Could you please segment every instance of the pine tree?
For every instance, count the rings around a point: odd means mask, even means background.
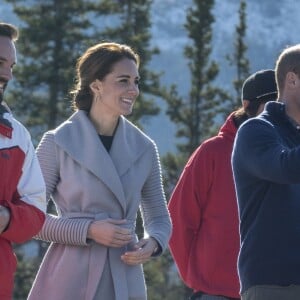
[[[241,0],[238,12],[239,16],[239,22],[235,30],[235,35],[234,52],[232,56],[228,55],[227,57],[229,61],[230,65],[235,66],[236,70],[236,78],[233,82],[235,92],[235,96],[233,96],[231,101],[227,109],[227,114],[232,111],[235,110],[241,106],[241,96],[242,86],[245,79],[250,75],[249,66],[249,61],[246,55],[248,47],[245,43],[245,39],[247,27],[246,20],[246,10],[247,6],[245,1]]]
[[[159,54],[159,49],[151,46],[151,34],[150,30],[151,26],[150,15],[152,0],[121,0],[115,1],[105,0],[101,2],[101,6],[106,8],[106,12],[113,15],[116,26],[108,26],[102,34],[102,38],[127,44],[133,48],[140,56],[141,62],[139,70],[141,79],[140,88],[140,94],[134,108],[133,113],[129,118],[136,124],[142,127],[142,123],[146,121],[149,117],[157,115],[160,110],[155,102],[157,97],[161,97],[163,94],[163,90],[161,87],[159,82],[161,74],[150,70],[148,66],[152,59],[153,55]]]
[[[20,38],[17,44],[19,60],[15,73],[17,79],[15,87],[11,93],[10,102],[15,112],[27,126],[31,131],[34,137],[39,137],[46,130],[54,127],[63,120],[71,113],[70,104],[70,99],[68,99],[68,93],[73,84],[76,60],[86,46],[87,41],[90,35],[89,31],[91,24],[87,14],[90,10],[89,1],[73,0],[65,1],[55,0],[41,1],[35,0],[30,2],[30,6],[26,0],[4,0],[13,5],[14,12],[22,22],[20,29]]]
[[[185,47],[184,53],[189,62],[189,66],[191,75],[191,83],[190,92],[188,98],[184,98],[179,95],[176,86],[172,86],[169,92],[165,97],[168,106],[167,113],[172,121],[177,125],[176,137],[180,139],[177,145],[178,154],[168,153],[162,160],[165,171],[164,177],[166,181],[167,191],[171,192],[178,179],[186,160],[202,141],[215,133],[215,117],[222,112],[223,108],[220,104],[225,102],[228,98],[227,93],[213,84],[219,72],[217,63],[211,59],[212,45],[212,40],[214,17],[212,13],[212,9],[214,5],[214,1],[195,0],[187,12],[185,27],[188,33],[190,40],[190,44]]]
[[[14,279],[14,284],[15,286],[13,298],[15,300],[22,300],[26,299],[31,287],[40,263],[40,257],[26,257],[21,247],[14,247],[15,251],[18,261],[17,268]]]
[[[167,113],[170,117],[172,121],[178,125],[177,136],[180,139],[181,143],[177,145],[179,152],[187,158],[204,139],[213,134],[214,118],[220,110],[219,105],[226,99],[227,95],[224,91],[219,88],[214,86],[213,83],[217,76],[219,71],[217,63],[210,59],[212,48],[212,26],[214,19],[211,11],[214,5],[214,0],[194,0],[192,6],[188,9],[185,27],[191,40],[191,44],[185,47],[185,56],[189,61],[189,66],[191,74],[191,87],[188,99],[185,99],[179,96],[174,86],[170,92],[171,97],[167,98],[168,108]]]
[[[214,128],[214,119],[222,110],[220,103],[224,103],[228,98],[227,93],[213,84],[219,72],[217,63],[211,59],[212,45],[212,26],[214,19],[212,12],[214,4],[214,0],[195,0],[187,12],[185,27],[191,42],[185,49],[184,53],[189,62],[189,67],[191,75],[191,83],[190,92],[188,98],[184,98],[179,95],[176,86],[172,86],[169,92],[165,97],[168,105],[167,112],[170,118],[177,126],[176,136],[180,139],[177,145],[178,154],[169,153],[163,157],[163,164],[165,172],[164,176],[166,189],[168,198],[176,183],[187,159],[203,140],[215,133]],[[188,288],[184,288],[183,284],[176,286],[185,296],[181,298],[187,298],[192,293]]]

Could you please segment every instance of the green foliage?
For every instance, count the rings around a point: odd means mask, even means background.
[[[176,270],[172,270],[172,267],[176,268],[175,267],[173,260],[169,251],[166,251],[161,257],[155,258],[144,265],[145,277],[147,285],[148,293],[148,298],[152,300],[166,300],[183,299],[187,299],[192,292],[184,286],[181,282]]]
[[[17,80],[16,85],[8,97],[10,103],[15,113],[31,131],[34,137],[40,138],[41,134],[50,128],[54,127],[71,114],[70,104],[71,100],[68,94],[74,84],[75,64],[77,59],[86,47],[99,41],[99,37],[103,40],[110,40],[127,44],[133,47],[139,54],[141,58],[140,73],[141,78],[140,91],[140,96],[135,105],[134,111],[130,119],[142,128],[142,121],[147,122],[147,118],[158,114],[160,110],[155,103],[157,97],[162,95],[162,90],[159,81],[161,74],[150,70],[148,66],[153,56],[158,54],[159,50],[150,46],[151,37],[150,30],[151,24],[149,14],[152,2],[148,0],[122,1],[82,1],[72,0],[66,1],[48,0],[43,2],[36,0],[29,6],[26,0],[5,0],[13,5],[14,11],[25,25],[20,28],[20,39],[17,45],[20,58],[15,73]],[[99,22],[99,16],[105,20],[105,16],[116,22]]]
[[[18,263],[16,272],[15,277],[15,287],[13,297],[14,300],[22,300],[26,299],[32,285],[32,283],[35,277],[38,267],[40,263],[40,259],[39,257],[35,258],[29,258],[25,256],[20,246],[15,246],[15,252],[17,257]]]
[[[226,111],[226,114],[234,110],[235,110],[241,106],[241,96],[242,86],[245,79],[250,75],[249,66],[249,61],[246,55],[248,47],[245,43],[245,39],[247,27],[246,22],[246,8],[247,8],[245,0],[241,0],[239,9],[238,13],[239,15],[239,24],[236,26],[235,35],[234,51],[232,55],[228,55],[227,58],[231,66],[235,66],[236,70],[236,79],[233,80],[234,89],[236,95],[232,97],[232,101],[230,102]]]
[[[90,11],[89,1],[80,1],[76,0],[62,1],[53,0],[43,1],[33,1],[28,6],[28,1],[22,0],[5,0],[13,5],[14,11],[23,24],[20,28],[20,37],[17,43],[19,60],[17,68],[15,70],[15,75],[18,80],[10,96],[9,102],[12,106],[15,112],[20,118],[31,130],[34,136],[39,136],[46,130],[54,127],[71,114],[70,104],[71,100],[68,97],[68,93],[74,82],[75,66],[76,60],[86,46],[88,39],[90,35],[89,31],[92,25],[88,15]]]
[[[188,157],[204,139],[213,134],[212,130],[214,122],[214,119],[221,110],[218,106],[228,98],[227,93],[221,89],[213,85],[213,82],[217,77],[219,70],[217,62],[210,60],[212,36],[212,25],[214,18],[211,12],[214,5],[214,1],[194,0],[192,6],[188,9],[185,27],[191,40],[191,44],[185,47],[184,53],[188,60],[192,79],[191,88],[188,99],[179,96],[176,87],[172,86],[170,92],[165,98],[168,105],[167,113],[172,121],[178,124],[177,137],[181,139],[181,143],[177,145],[177,149],[184,157]]]
[[[223,108],[220,104],[225,102],[228,98],[227,92],[212,84],[217,77],[219,70],[217,63],[210,59],[212,48],[212,26],[214,19],[211,11],[214,5],[214,1],[195,0],[187,12],[185,27],[189,36],[191,43],[185,47],[184,53],[189,62],[189,66],[191,74],[191,89],[187,98],[180,96],[175,85],[171,86],[169,91],[164,96],[168,106],[166,112],[169,117],[177,126],[176,135],[179,141],[176,146],[178,151],[177,154],[168,153],[162,160],[162,165],[166,171],[164,175],[166,186],[166,190],[169,196],[178,179],[184,165],[191,154],[200,144],[205,139],[216,133],[215,118],[221,113]]]
[[[178,179],[183,167],[187,161],[188,157],[185,156],[180,154],[175,155],[175,154],[169,152],[162,157],[162,165],[166,167],[164,168],[163,169],[163,174],[165,190],[166,195],[167,199],[169,199],[174,188],[178,180]]]
[[[178,94],[177,87],[173,85],[164,97],[168,105],[166,113],[177,126],[176,136],[180,139],[177,145],[178,154],[169,153],[163,157],[162,162],[165,171],[164,175],[167,197],[169,197],[178,179],[184,165],[191,154],[205,138],[213,134],[212,130],[214,122],[214,117],[221,111],[217,106],[222,102],[227,99],[227,93],[212,84],[219,72],[217,63],[210,60],[212,36],[212,25],[214,18],[211,12],[214,5],[214,0],[194,0],[192,6],[188,9],[185,26],[191,42],[185,49],[184,53],[189,62],[189,66],[192,80],[189,96],[186,100]],[[156,299],[187,299],[191,293],[179,279],[177,284],[170,289],[168,295],[164,295],[163,298],[154,298]],[[169,261],[169,269],[174,264]],[[170,294],[173,295],[169,298]]]

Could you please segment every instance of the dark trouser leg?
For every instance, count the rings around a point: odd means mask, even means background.
[[[211,295],[203,294],[195,297],[191,297],[191,300],[229,300],[232,298],[228,298],[223,296],[217,296]]]
[[[242,300],[296,300],[300,299],[300,285],[292,285],[285,287],[279,286],[265,285],[261,285],[259,286],[255,286],[250,288],[245,292],[242,295]]]

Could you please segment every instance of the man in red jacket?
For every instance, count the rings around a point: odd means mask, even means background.
[[[12,115],[7,106],[3,101],[3,94],[8,82],[12,79],[12,69],[16,62],[16,51],[14,43],[18,36],[18,31],[13,25],[5,23],[0,23],[0,300],[8,300],[12,299],[14,275],[16,267],[16,259],[12,247],[12,243],[23,243],[39,232],[45,219],[46,202],[45,199],[45,185],[37,158],[28,132]]]
[[[271,100],[276,100],[277,92],[274,70],[262,70],[251,75],[244,83],[242,91],[242,98],[243,108],[231,113],[217,135],[203,142],[195,151],[189,159],[172,194],[169,204],[169,208],[173,224],[173,231],[170,242],[170,249],[182,279],[186,285],[194,291],[191,299],[211,300],[216,299],[240,299],[239,290],[239,281],[237,271],[237,259],[240,246],[238,211],[231,164],[231,156],[234,140],[238,127],[247,119],[256,115],[262,111],[265,103]]]

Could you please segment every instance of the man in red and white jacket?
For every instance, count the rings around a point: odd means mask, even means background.
[[[17,121],[12,115],[8,108],[3,102],[3,94],[8,82],[12,79],[12,69],[16,62],[16,51],[14,43],[18,36],[18,30],[10,24],[4,23],[0,23],[0,300],[8,300],[12,299],[14,275],[16,268],[16,258],[13,252],[12,243],[22,243],[32,238],[41,229],[45,219],[46,202],[45,199],[45,185],[40,168],[29,133],[22,124]]]

